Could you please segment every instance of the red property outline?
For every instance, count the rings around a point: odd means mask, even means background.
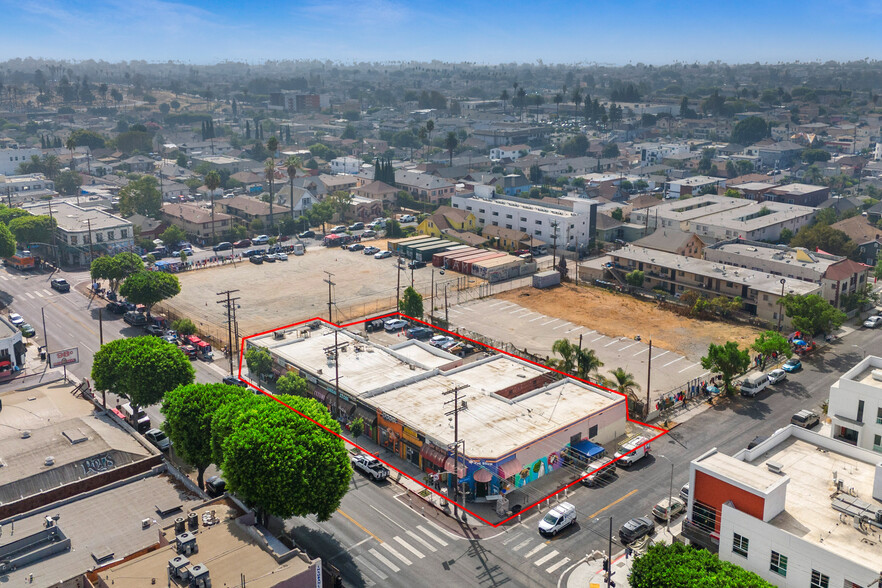
[[[387,314],[349,323],[338,325],[320,317],[316,317],[243,337],[239,352],[239,363],[238,378],[243,381],[242,374],[245,340],[314,321],[320,321],[332,327],[343,328],[393,316],[398,316],[406,320],[424,325],[497,352],[563,375],[591,386],[625,397],[626,407],[626,420],[660,432],[644,443],[627,453],[631,453],[665,435],[669,430],[632,419],[628,416],[627,403],[627,396],[598,384],[593,383],[561,371],[479,342],[399,312],[392,312]],[[249,382],[254,387],[273,400],[342,440],[348,445],[352,445],[363,452],[374,456],[388,467],[418,484],[429,491],[452,502],[449,498],[392,465],[384,461],[364,448],[283,402],[271,394]],[[577,484],[583,479],[601,468],[586,472],[586,475],[562,487],[545,497],[521,509],[518,514],[514,514],[494,524],[460,504],[456,503],[461,509],[491,527],[496,528],[506,523],[550,498]],[[616,458],[611,463],[617,462],[620,458]]]

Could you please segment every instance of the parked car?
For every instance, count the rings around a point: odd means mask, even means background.
[[[635,463],[650,453],[651,447],[648,438],[641,436],[637,436],[628,440],[620,446],[619,450],[615,453],[614,458],[618,460],[619,467],[627,467]]]
[[[314,238],[316,234],[315,233],[315,232],[311,230],[307,230],[298,234],[298,238],[303,239],[310,238]]]
[[[233,244],[229,242],[221,242],[216,245],[212,248],[214,252],[229,250],[233,249]]]
[[[225,481],[218,476],[211,476],[205,481],[206,493],[211,497],[218,497],[224,494],[226,485]]]
[[[379,252],[381,252],[379,248],[373,246],[369,246],[364,248],[363,253],[365,255],[374,255]]]
[[[365,324],[365,328],[366,332],[370,333],[371,332],[380,331],[384,330],[385,321],[381,319],[377,319],[375,320],[369,321]]]
[[[197,351],[195,347],[196,346],[184,344],[183,345],[179,345],[179,349],[191,360],[197,360]]]
[[[415,339],[423,341],[427,340],[432,337],[432,329],[425,327],[415,327],[408,329],[405,333],[406,337],[411,339]]]
[[[276,254],[271,253],[262,256],[264,261],[269,263],[273,263],[277,261],[277,259]]]
[[[19,325],[19,329],[25,338],[30,338],[36,335],[35,329],[31,325],[27,323],[23,323]]]
[[[768,374],[761,373],[757,374],[752,374],[743,380],[740,385],[740,394],[743,396],[747,396],[751,397],[755,396],[769,385],[770,381],[767,375]]]
[[[17,327],[24,323],[24,319],[19,314],[15,313],[10,313],[8,317],[11,324]]]
[[[249,261],[254,264],[262,264],[264,260],[264,259],[262,255],[253,255],[249,256]]]
[[[686,482],[681,488],[679,492],[679,496],[681,500],[682,500],[684,504],[688,504],[688,500],[690,491],[690,484]]]
[[[429,344],[435,347],[441,348],[444,344],[456,342],[453,337],[445,335],[435,335],[429,340]]]
[[[363,230],[365,227],[363,222],[356,222],[354,223],[347,228],[352,231],[357,230]]]
[[[171,441],[164,432],[157,428],[153,428],[144,433],[144,436],[147,440],[161,451],[168,451],[171,445]]]
[[[869,328],[875,328],[882,325],[882,316],[877,315],[869,317],[864,321],[863,326]]]
[[[173,344],[177,344],[178,338],[177,334],[173,331],[169,331],[161,336],[162,339],[168,342]]]
[[[372,238],[376,237],[377,234],[375,230],[368,229],[370,230],[365,230],[361,235],[362,238]]]
[[[581,473],[582,478],[581,482],[585,485],[591,487],[611,481],[615,478],[616,464],[612,458],[603,458],[599,460],[588,464],[589,469]]]
[[[125,305],[121,303],[112,301],[108,303],[105,307],[106,310],[112,313],[117,314],[124,314],[127,310]]]
[[[70,292],[70,284],[63,278],[56,278],[51,280],[50,287],[60,292]]]
[[[792,358],[787,360],[784,364],[781,369],[788,373],[792,373],[797,371],[801,369],[802,365],[800,360],[796,358]]]
[[[132,326],[139,326],[144,327],[147,323],[146,316],[142,313],[135,311],[129,311],[124,314],[124,321],[128,324]]]
[[[330,232],[333,234],[339,234],[344,233],[347,231],[347,227],[344,225],[340,225],[333,227]]]
[[[672,497],[669,499],[666,497],[660,501],[653,507],[652,512],[653,516],[657,519],[663,521],[671,520],[676,517],[685,510],[685,504],[679,497]]]
[[[772,384],[776,384],[786,379],[787,373],[782,369],[775,369],[767,374],[769,382]]]
[[[655,523],[647,517],[637,517],[626,522],[619,530],[619,537],[622,543],[630,543],[647,535],[653,534],[655,530]]]
[[[392,319],[384,323],[384,330],[388,332],[396,332],[408,327],[410,325],[407,321],[399,319]]]
[[[808,429],[811,428],[820,422],[818,415],[812,411],[808,410],[801,410],[792,416],[791,423],[800,427]]]
[[[538,523],[538,529],[541,535],[555,535],[570,525],[576,522],[576,510],[574,506],[567,502],[563,502],[547,513]]]
[[[163,337],[165,334],[165,330],[161,326],[157,325],[146,325],[145,330],[146,334],[159,337]]]
[[[233,247],[236,248],[243,248],[252,246],[252,240],[248,239],[242,239],[233,243]]]
[[[416,222],[416,218],[412,215],[406,214],[405,215],[401,215],[399,219],[399,222],[405,223],[410,222]]]
[[[269,241],[269,236],[267,235],[260,235],[255,237],[251,240],[252,244],[257,245],[264,245],[268,243]]]
[[[347,249],[350,251],[359,251],[365,249],[364,245],[360,243],[355,243],[348,245]]]
[[[228,385],[240,387],[249,387],[246,383],[239,379],[234,376],[227,376],[223,378],[222,383]]]
[[[172,252],[172,257],[178,258],[180,257],[182,253],[188,256],[189,257],[193,255],[194,253],[192,249],[190,248],[182,248],[184,249],[177,250]]]
[[[275,254],[278,261],[286,261],[288,260],[288,256],[286,253],[280,252]]]
[[[384,259],[388,258],[392,256],[391,252],[387,250],[383,251],[381,251],[375,254],[374,257],[376,259]]]
[[[412,260],[412,261],[408,263],[408,269],[419,269],[425,267],[427,265],[425,261],[417,260]]]
[[[362,454],[351,457],[353,467],[378,482],[386,479],[389,474],[389,469],[374,457]]]

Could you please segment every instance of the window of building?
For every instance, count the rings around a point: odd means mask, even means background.
[[[738,534],[734,532],[733,545],[732,551],[747,558],[748,555],[749,539]]]
[[[542,232],[538,230],[536,230],[535,233],[536,236],[541,236],[542,234]]]
[[[471,212],[472,208],[471,206],[467,206],[466,208],[469,212],[470,210]]]
[[[596,436],[598,432],[598,425],[594,425],[589,428],[588,438],[590,439]]]
[[[485,213],[485,209],[481,208],[480,210],[479,208],[479,213]]]
[[[498,222],[496,221],[492,221],[492,225],[494,226],[498,226]]]
[[[522,222],[526,222],[527,221],[526,217],[520,217],[520,221]]]
[[[769,299],[769,296],[766,294],[763,295],[763,300],[766,301],[770,300]]]
[[[856,421],[861,422],[862,422],[863,418],[864,407],[865,405],[864,400],[859,400],[858,405],[856,420]]]
[[[882,453],[882,435],[875,435],[874,438],[873,450]]]
[[[75,235],[71,235],[70,237],[70,241],[71,245],[77,245],[78,241],[78,237]]]
[[[510,224],[506,224],[506,228],[508,229],[512,229],[512,225]]]
[[[818,571],[813,569],[811,575],[811,580],[810,584],[811,588],[829,588],[829,576],[826,575]]]
[[[526,232],[526,228],[522,226],[518,229],[522,232]]]
[[[780,554],[778,552],[772,551],[771,553],[770,570],[782,576],[782,577],[786,577],[787,567],[787,557]]]
[[[114,239],[114,231],[108,231],[107,233],[107,237],[108,241],[113,241]]]
[[[492,212],[492,216],[499,216],[499,213],[497,211],[493,211],[495,212]]]
[[[882,407],[878,407],[877,410],[876,424],[882,424]]]
[[[506,214],[506,219],[511,219],[514,217],[510,214]]]
[[[103,242],[103,234],[99,232],[97,233],[96,234],[96,241],[99,242]]]
[[[542,221],[537,219],[536,221],[535,219],[535,224],[538,225],[542,225]]]
[[[856,583],[849,580],[845,579],[843,583],[843,588],[862,588],[864,587],[860,584]]]

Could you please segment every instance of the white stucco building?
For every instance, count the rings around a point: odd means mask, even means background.
[[[19,165],[30,160],[32,156],[42,157],[42,150],[38,148],[10,148],[8,149],[0,149],[0,174],[5,175],[13,175],[17,174]]]
[[[870,356],[865,358],[831,385],[828,408],[828,415],[831,419],[831,437],[855,445],[864,449],[882,453],[882,357]]]
[[[60,251],[62,264],[88,266],[93,258],[103,255],[114,255],[121,252],[134,250],[134,230],[131,222],[102,210],[94,208],[85,208],[64,201],[51,204],[52,214],[56,221],[56,243]],[[34,215],[49,215],[49,205],[38,205],[26,209]]]
[[[363,162],[357,158],[348,156],[344,156],[333,159],[329,162],[332,174],[349,174],[353,175],[357,174],[360,170]]]

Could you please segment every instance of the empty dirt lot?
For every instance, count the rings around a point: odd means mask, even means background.
[[[654,346],[684,354],[691,357],[700,357],[706,354],[709,343],[724,343],[728,341],[735,341],[744,348],[752,342],[761,330],[750,326],[711,321],[691,319],[660,308],[652,302],[638,300],[628,295],[610,292],[599,288],[587,288],[566,284],[549,290],[538,290],[531,288],[523,288],[497,294],[495,298],[514,302],[521,306],[549,316],[564,319],[578,325],[586,326],[608,336],[631,338],[639,334],[644,341],[651,335]]]

